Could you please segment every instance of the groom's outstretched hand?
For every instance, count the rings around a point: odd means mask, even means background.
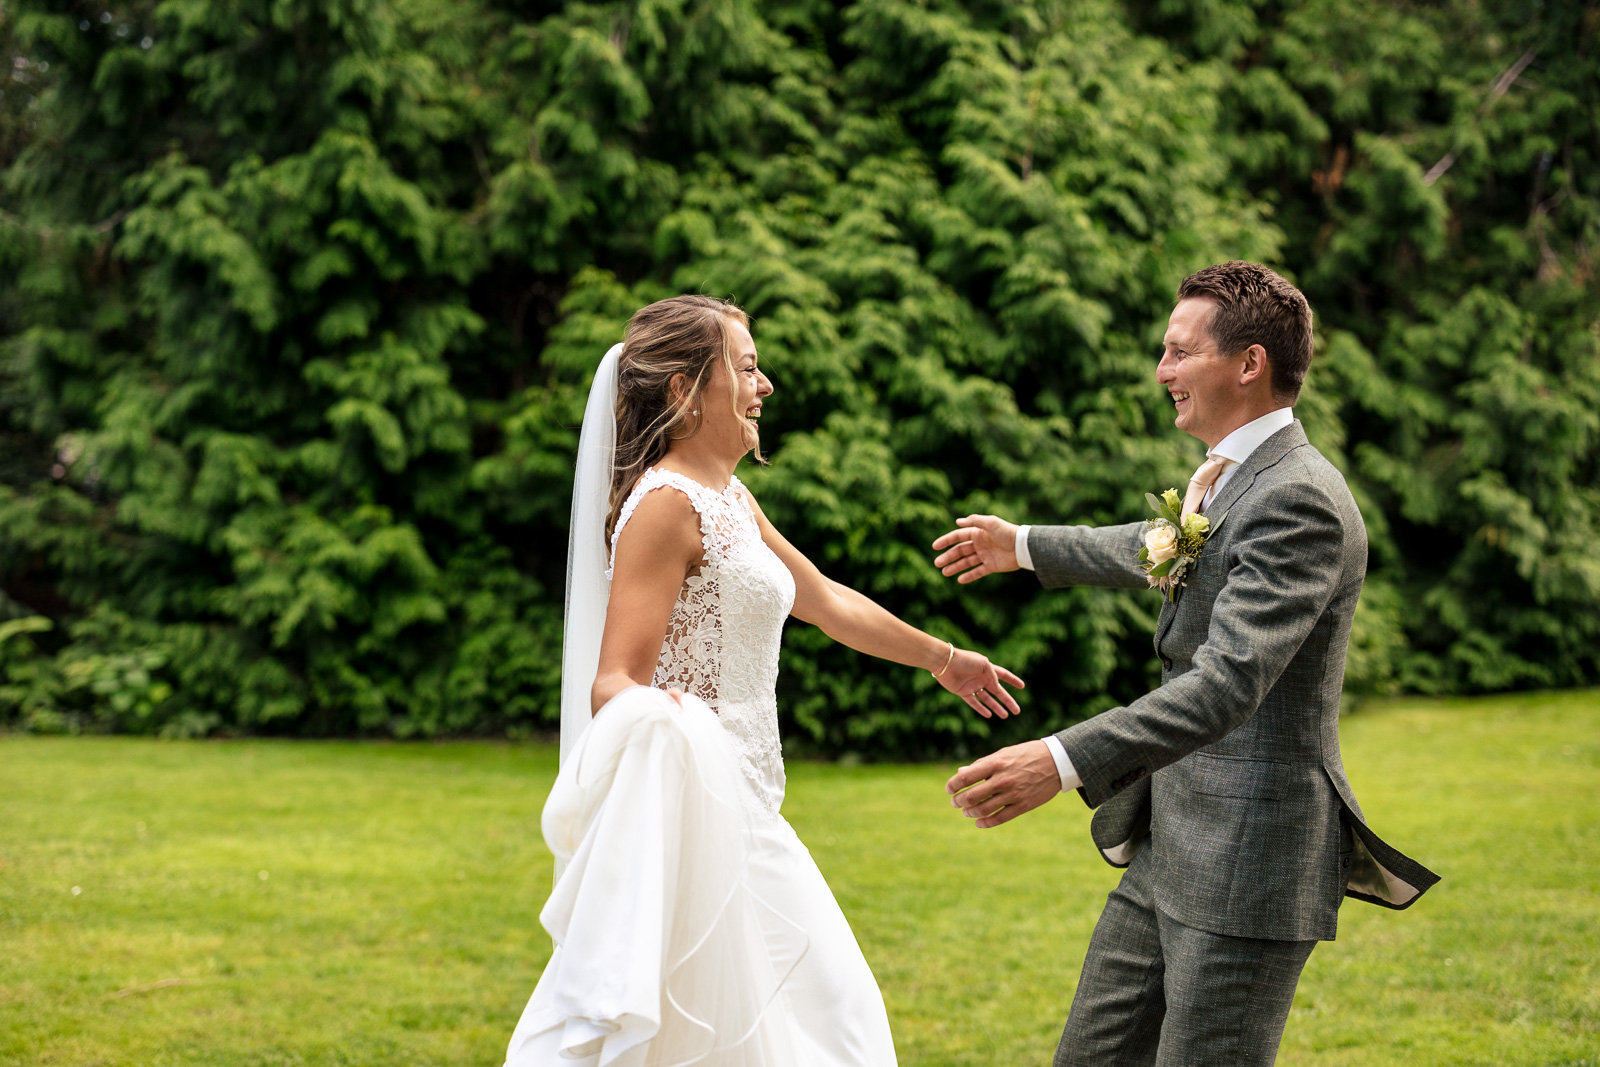
[[[1003,748],[960,769],[946,784],[953,806],[960,808],[980,829],[994,827],[1041,806],[1061,791],[1060,772],[1048,747],[1042,739]]]
[[[1016,552],[1017,526],[992,515],[969,515],[956,520],[957,529],[943,535],[933,542],[932,547],[942,553],[933,561],[945,576],[956,576],[959,583],[967,584],[989,574],[1017,570],[1019,566]]]

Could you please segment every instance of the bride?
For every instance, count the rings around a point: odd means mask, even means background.
[[[562,692],[562,768],[542,816],[543,836],[557,858],[557,883],[540,917],[557,945],[511,1040],[507,1065],[689,1065],[884,1067],[896,1061],[882,996],[845,918],[810,855],[779,812],[785,781],[774,699],[781,629],[790,614],[864,653],[927,670],[981,715],[1008,716],[1019,708],[1001,683],[1022,686],[1016,675],[899,620],[864,596],[827,578],[774,528],[733,471],[747,452],[759,453],[758,419],[772,385],[761,369],[745,314],[731,303],[692,294],[660,301],[638,311],[598,369],[584,420],[575,480]]]

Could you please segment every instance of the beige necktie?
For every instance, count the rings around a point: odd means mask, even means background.
[[[1185,519],[1199,510],[1207,492],[1230,462],[1224,457],[1217,456],[1208,458],[1196,471],[1189,483],[1181,511],[1181,518]]]

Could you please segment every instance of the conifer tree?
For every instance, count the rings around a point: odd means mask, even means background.
[[[958,587],[933,571],[928,542],[968,510],[1030,522],[1121,522],[1142,516],[1144,492],[1182,482],[1201,449],[1173,427],[1152,371],[1176,282],[1200,265],[1238,256],[1273,263],[1306,289],[1322,343],[1297,415],[1349,477],[1372,533],[1372,568],[1350,659],[1352,689],[1449,691],[1595,682],[1600,311],[1593,265],[1600,221],[1597,5],[1544,5],[1531,22],[1466,1],[1376,9],[1346,0],[1124,0],[595,3],[523,6],[490,0],[135,0],[119,6],[4,0],[0,28],[12,65],[0,116],[0,717],[37,729],[393,735],[524,734],[555,722],[571,461],[589,376],[636,306],[678,291],[710,291],[742,302],[777,390],[762,426],[773,465],[746,478],[780,528],[829,573],[942,636],[986,650],[1031,681],[1023,720],[978,722],[917,673],[860,658],[800,625],[786,634],[779,704],[791,737],[821,750],[915,757],[1031,736],[1145,691],[1156,599],[1098,590],[1044,592],[1024,576]]]

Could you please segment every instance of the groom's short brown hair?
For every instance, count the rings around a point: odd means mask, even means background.
[[[1312,312],[1303,294],[1279,274],[1262,265],[1245,261],[1233,261],[1207,267],[1188,276],[1179,287],[1176,299],[1206,298],[1217,304],[1208,329],[1222,356],[1236,355],[1255,343],[1261,345],[1268,357],[1274,398],[1290,404],[1298,397],[1312,354]]]

